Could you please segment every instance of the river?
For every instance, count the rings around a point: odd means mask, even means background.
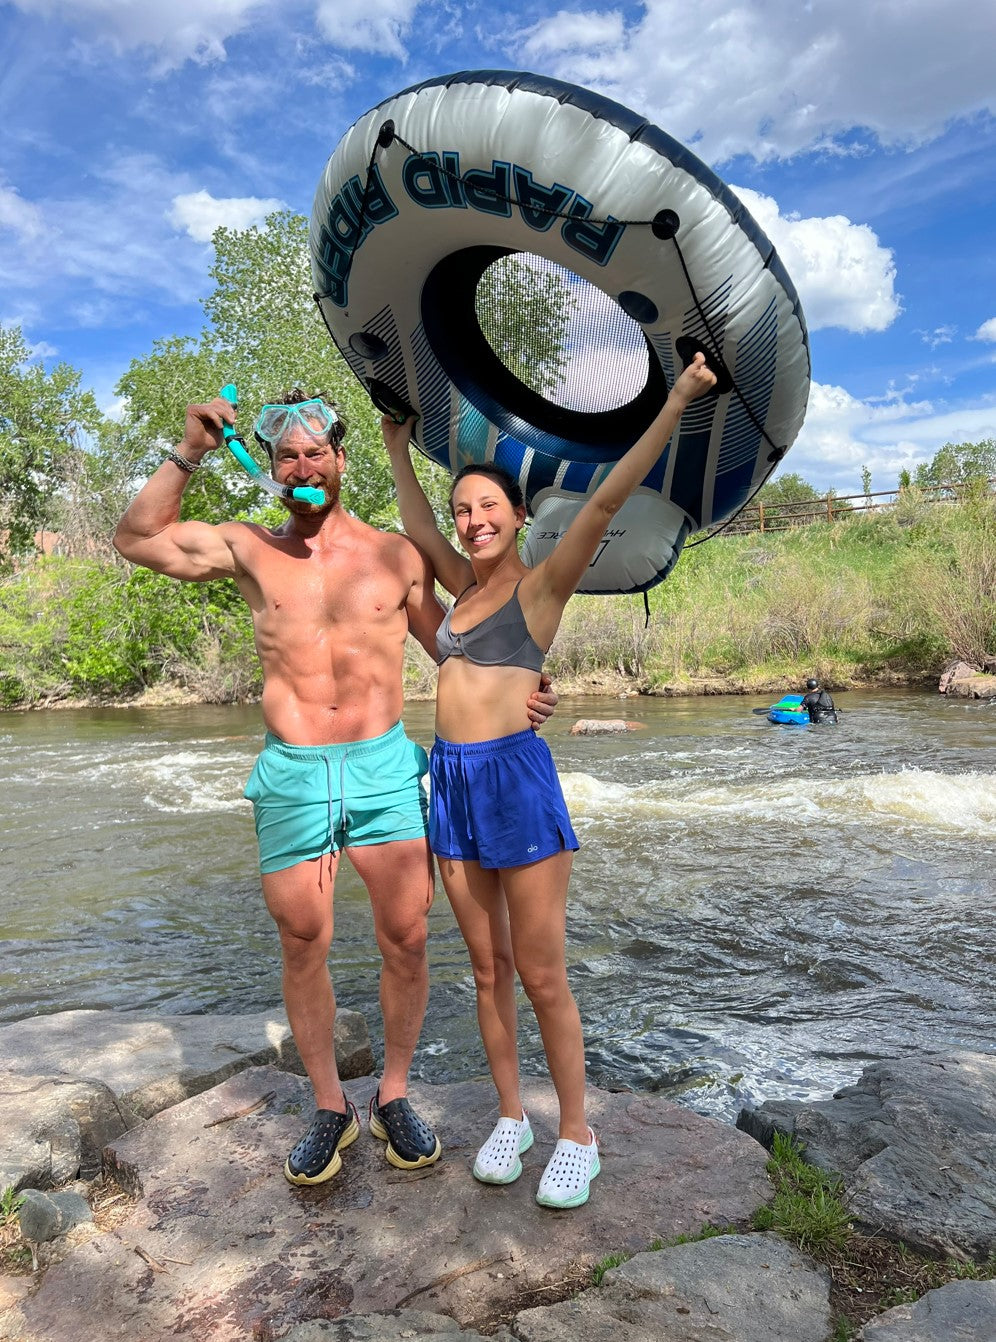
[[[571,887],[568,951],[573,984],[585,1026],[590,1080],[605,1087],[658,1090],[700,1112],[727,1119],[764,1099],[819,1097],[853,1081],[871,1059],[957,1048],[992,1051],[996,1034],[996,706],[904,690],[841,694],[839,727],[777,727],[749,711],[764,701],[733,698],[563,700],[548,735],[581,843]],[[259,893],[250,808],[240,796],[261,738],[257,708],[202,707],[49,711],[0,714],[0,1022],[78,1007],[236,1013],[271,1008],[280,1002],[279,946]],[[431,999],[414,1075],[437,1083],[484,1074],[465,950],[440,888],[431,916]],[[364,1012],[378,1049],[377,963],[365,890],[345,862],[341,870],[332,966],[340,1004]],[[641,724],[623,737],[571,737],[577,717],[619,717]],[[539,1073],[544,1063],[528,1005],[520,1015],[524,1071]],[[410,733],[428,747],[432,734],[431,705],[413,703],[405,716]]]

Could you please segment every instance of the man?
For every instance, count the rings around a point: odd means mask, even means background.
[[[347,513],[339,501],[346,426],[332,404],[294,392],[283,403],[264,407],[255,431],[268,450],[274,479],[283,487],[320,489],[323,503],[283,499],[290,516],[280,527],[179,520],[182,495],[191,475],[223,441],[223,426],[234,424],[235,410],[225,398],[187,407],[183,440],[138,493],[118,524],[114,545],[130,561],[185,582],[233,578],[250,609],[263,676],[262,714],[268,735],[245,792],[254,805],[263,894],[281,940],[284,1000],[291,1029],[314,1092],[317,1114],[311,1127],[287,1158],[284,1174],[293,1184],[323,1183],[341,1169],[340,1151],[359,1136],[358,1116],[341,1089],[333,1048],[335,997],[326,961],[333,935],[333,889],[343,851],[368,889],[382,965],[380,997],[384,1026],[384,1069],[368,1115],[370,1130],[386,1142],[386,1159],[395,1166],[411,1170],[438,1160],[439,1140],[406,1099],[408,1074],[428,1001],[427,917],[433,894],[433,870],[426,837],[425,752],[405,736],[401,721],[403,651],[409,630],[434,656],[435,633],[442,617],[431,566],[407,536],[380,532]],[[534,694],[528,708],[536,723],[550,714],[556,696]]]
[[[837,723],[838,719],[833,700],[829,693],[820,687],[820,682],[813,678],[809,678],[806,683],[807,694],[801,700],[800,708],[807,709],[811,723],[817,723],[826,722]]]

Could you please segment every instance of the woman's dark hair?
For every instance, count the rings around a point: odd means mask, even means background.
[[[456,487],[463,478],[470,475],[480,475],[490,478],[496,482],[514,507],[524,506],[525,502],[521,487],[516,479],[505,469],[492,463],[479,463],[471,462],[461,468],[453,478],[449,499],[450,511],[453,515],[453,499]]]

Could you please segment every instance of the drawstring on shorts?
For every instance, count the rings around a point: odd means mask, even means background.
[[[326,768],[328,795],[328,806],[331,852],[334,856],[336,850],[336,837],[337,829],[333,809],[332,760],[326,752],[323,757]],[[345,768],[349,750],[343,750],[339,762],[339,800],[340,810],[338,832],[345,833],[347,819],[345,801]]]

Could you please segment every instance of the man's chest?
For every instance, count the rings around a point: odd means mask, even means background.
[[[347,554],[295,556],[277,553],[255,576],[261,599],[261,616],[272,618],[319,622],[326,626],[338,624],[369,626],[403,619],[411,581],[388,564]]]

